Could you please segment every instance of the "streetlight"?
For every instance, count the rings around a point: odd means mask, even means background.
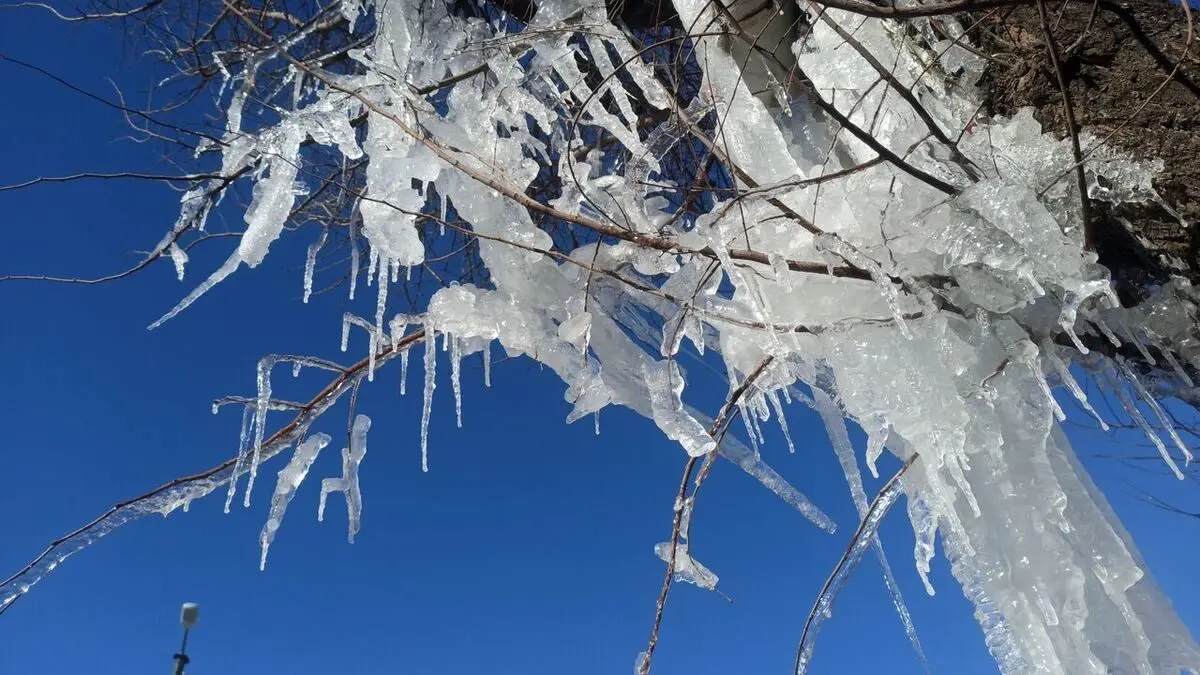
[[[195,603],[182,603],[180,622],[183,628],[183,635],[181,648],[179,652],[174,655],[176,663],[174,675],[184,675],[184,671],[186,666],[190,660],[186,653],[186,647],[189,630],[194,626],[198,619],[199,611],[199,606]]]

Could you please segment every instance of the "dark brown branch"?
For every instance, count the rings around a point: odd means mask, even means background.
[[[1074,167],[1079,195],[1085,249],[1089,250],[1093,249],[1092,214],[1082,152],[1072,98],[1060,58],[1057,42],[1052,33],[1044,0],[1037,0],[1037,8],[1041,23],[1046,49],[1057,79],[1062,98],[1065,118],[1075,163]]]

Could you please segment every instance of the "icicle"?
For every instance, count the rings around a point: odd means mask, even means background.
[[[673,361],[643,363],[642,370],[643,378],[650,397],[651,411],[654,422],[669,438],[679,443],[690,457],[697,457],[707,454],[716,448],[716,443],[702,424],[686,409],[681,400],[681,395],[685,383],[677,364]]]
[[[1060,422],[1064,422],[1067,417],[1065,412],[1055,397],[1052,390],[1047,381],[1045,375],[1037,361],[1034,359],[1026,362],[1032,372],[1036,381],[1046,398],[1056,419]]]
[[[1136,337],[1131,329],[1125,324],[1121,324],[1124,330],[1128,341],[1134,345],[1148,365],[1153,366],[1157,365],[1156,361],[1145,347],[1141,340]]]
[[[1106,422],[1093,407],[1080,385],[1070,372],[1069,366],[1058,356],[1053,344],[1046,340],[1042,344],[1043,353],[1047,356],[1060,378],[1072,393],[1081,406],[1098,421],[1102,429],[1107,432],[1110,428]]]
[[[837,235],[824,233],[815,238],[814,244],[819,251],[831,253],[856,267],[866,270],[876,284],[888,305],[898,328],[905,338],[911,339],[911,335],[900,304],[899,292],[888,274],[872,259],[861,252]],[[833,261],[828,255],[830,275],[833,273]]]
[[[1130,383],[1141,398],[1152,410],[1162,426],[1166,430],[1172,441],[1180,450],[1185,459],[1185,464],[1189,464],[1194,457],[1176,431],[1174,423],[1159,403],[1144,386],[1138,375],[1123,362],[1119,362],[1125,377]]]
[[[237,489],[237,485],[248,452],[249,434],[254,409],[245,405],[243,412],[243,416],[239,438],[239,450],[231,476],[224,506],[224,513],[228,514]]]
[[[241,259],[235,253],[207,279],[194,289],[170,311],[148,326],[148,330],[154,330],[173,318],[226,278],[235,271],[241,263]]]
[[[756,454],[760,451],[760,438],[758,434],[758,430],[751,416],[748,412],[743,402],[739,401],[737,406],[739,410],[739,416],[745,429],[752,448]]]
[[[313,282],[317,254],[325,243],[328,233],[328,227],[323,228],[320,237],[310,245],[307,250],[304,274],[304,289],[303,302],[307,304],[312,294]]]
[[[1162,441],[1138,408],[1136,402],[1131,399],[1128,393],[1115,378],[1109,376],[1110,386],[1117,395],[1125,410],[1155,447],[1177,479],[1181,480],[1185,478],[1174,460],[1170,455]],[[1118,366],[1122,371],[1126,370],[1123,363],[1118,362]]]
[[[462,428],[462,396],[460,375],[461,349],[461,340],[447,333],[445,340],[450,342],[451,378],[454,397],[455,401],[456,421],[456,427]]]
[[[370,336],[370,349],[368,369],[368,383],[373,381],[376,360],[380,347],[380,336],[383,332],[385,310],[386,306],[388,283],[388,266],[384,264],[379,267],[377,306],[376,311],[376,320]]]
[[[836,531],[836,525],[826,514],[767,464],[758,453],[752,450],[731,434],[727,434],[718,447],[719,454],[736,465],[799,512],[805,518],[824,531],[831,533]],[[704,423],[711,424],[712,420],[692,410],[693,415]]]
[[[421,460],[423,473],[428,471],[428,454],[427,450],[428,436],[428,428],[431,411],[433,394],[436,387],[435,371],[436,367],[436,332],[432,327],[427,325],[429,333],[429,338],[425,345],[424,358],[424,387],[421,429]]]
[[[795,454],[795,446],[785,417],[784,412],[779,396],[778,390],[772,390],[767,393],[767,397],[775,411],[779,425],[784,436],[790,454]]]
[[[394,349],[399,347],[401,338],[403,337],[407,327],[408,317],[403,314],[397,314],[389,323],[389,345]]]
[[[822,420],[849,487],[853,501],[859,511],[860,518],[865,515],[867,501],[853,448],[844,422],[842,413],[834,399],[825,391],[814,386],[812,390],[812,398],[815,408]]]
[[[359,468],[367,450],[367,434],[371,426],[371,420],[368,416],[360,414],[355,417],[350,436],[350,447],[342,449],[342,476],[338,478],[327,478],[322,481],[318,510],[318,521],[322,522],[328,495],[333,492],[342,492],[347,503],[348,526],[348,542],[352,544],[361,524],[362,497],[359,481]]]
[[[482,351],[482,355],[484,374],[484,381],[485,387],[490,388],[491,386],[491,345],[489,341],[484,347]]]
[[[1029,339],[1021,339],[1009,347],[1009,354],[1012,361],[1025,364],[1032,372],[1039,388],[1046,398],[1057,420],[1062,423],[1066,418],[1065,413],[1055,398],[1051,388],[1046,380],[1044,372],[1038,359],[1039,351],[1037,346]]]
[[[351,258],[350,287],[349,285],[349,299],[354,300],[355,296],[355,292],[360,265],[360,256],[356,239],[356,227],[353,219],[349,225],[350,248]]]
[[[875,416],[871,419],[862,423],[863,428],[867,434],[867,445],[865,453],[866,464],[873,477],[878,478],[877,461],[884,451],[888,434],[886,420],[879,416]]]
[[[402,396],[406,394],[406,385],[409,356],[409,350],[405,349],[400,356],[401,365],[400,382],[400,393]]]
[[[1115,348],[1119,348],[1123,345],[1121,342],[1108,326],[1107,323],[1099,319],[1093,319],[1092,322],[1109,341]]]
[[[1074,330],[1074,326],[1064,323],[1060,325],[1068,336],[1077,350],[1082,354],[1085,355],[1089,354],[1089,350],[1082,342]]]
[[[843,413],[835,400],[825,391],[815,387],[812,391],[814,404],[825,426],[845,477],[860,520],[868,518],[868,503],[857,461],[844,420]],[[881,566],[886,587],[915,653],[927,672],[929,667],[909,611],[885,555],[881,538],[875,532],[869,538]]]
[[[1101,281],[1087,284],[1084,290],[1077,292],[1067,292],[1060,310],[1059,325],[1069,337],[1079,352],[1084,355],[1090,354],[1088,348],[1082,343],[1075,330],[1077,319],[1078,310],[1081,304],[1101,289],[1107,286],[1106,282]]]
[[[168,313],[151,325],[150,329],[156,328],[175,316],[235,271],[243,263],[252,268],[257,267],[267,255],[269,247],[282,233],[296,195],[295,179],[299,166],[299,148],[304,135],[298,127],[285,126],[283,135],[272,143],[274,147],[269,159],[264,159],[270,175],[257,181],[252,189],[253,197],[244,215],[246,226],[237,248],[220,268],[196,288]]]
[[[1146,336],[1153,346],[1158,349],[1160,353],[1172,369],[1177,377],[1189,388],[1196,386],[1193,381],[1182,366],[1175,357],[1170,349],[1155,335],[1149,331],[1143,331]]]
[[[302,366],[302,361],[298,360],[294,360],[292,364],[292,374],[293,378],[297,378],[300,375]]]
[[[763,446],[766,444],[766,438],[762,429],[761,418],[758,416],[756,406],[748,405],[746,410],[749,420],[757,439],[758,445]]]
[[[271,396],[271,390],[270,373],[275,363],[275,358],[271,356],[266,356],[259,361],[257,369],[257,399],[255,409],[255,438],[248,482],[244,497],[244,507],[249,508],[260,459],[265,432],[266,416]]]
[[[1160,345],[1160,350],[1163,356],[1168,362],[1178,378],[1189,388],[1196,387],[1193,380],[1175,357],[1171,350],[1164,345]]]
[[[187,254],[176,242],[172,242],[169,247],[168,251],[175,268],[178,280],[184,281],[186,265],[189,259]]]
[[[600,434],[600,419],[599,410],[592,414],[594,418],[594,434],[599,437]]]
[[[931,597],[935,595],[935,590],[929,577],[931,570],[931,562],[935,552],[936,539],[938,530],[938,520],[931,507],[921,497],[908,500],[907,508],[909,519],[913,529],[914,537],[913,559],[920,578],[927,593]]]
[[[377,268],[381,264],[379,252],[373,247],[371,247],[368,257],[368,269],[366,275],[366,282],[368,287],[374,282]],[[382,265],[386,267],[386,262],[383,262]]]
[[[685,304],[676,314],[664,323],[662,340],[659,354],[665,358],[672,358],[678,353],[686,333],[685,329],[691,309],[690,304]]]
[[[278,474],[278,478],[272,501],[268,518],[260,534],[261,551],[260,570],[264,570],[269,548],[284,518],[288,506],[298,487],[302,483],[319,453],[331,440],[327,434],[320,433],[306,439],[298,446],[289,462]]]
[[[350,328],[350,324],[352,315],[348,313],[343,314],[342,330],[340,348],[342,352],[346,352],[348,348],[348,343]]]

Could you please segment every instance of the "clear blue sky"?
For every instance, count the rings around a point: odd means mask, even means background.
[[[465,427],[454,429],[451,390],[443,381],[432,419],[430,474],[419,471],[419,368],[415,359],[408,398],[399,397],[395,367],[362,393],[359,409],[375,419],[363,468],[364,523],[355,545],[346,545],[344,502],[334,498],[322,525],[315,521],[319,477],[338,474],[345,410],[341,407],[317,428],[336,437],[293,502],[264,574],[258,571],[258,538],[278,463],[267,466],[252,508],[223,515],[220,496],[196,503],[189,513],[141,520],[76,556],[0,619],[0,673],[111,675],[167,672],[177,643],[179,602],[200,602],[203,617],[190,643],[194,673],[516,674],[628,674],[647,637],[664,568],[651,549],[670,534],[670,509],[684,455],[649,423],[622,411],[605,411],[599,438],[588,421],[566,427],[561,383],[523,361],[495,366],[492,390],[484,390],[478,359],[464,367]],[[352,308],[341,292],[300,304],[304,235],[277,246],[262,269],[240,272],[160,331],[144,329],[225,256],[232,239],[197,254],[184,284],[165,261],[128,280],[96,287],[0,282],[0,417],[3,421],[4,480],[0,492],[0,577],[16,569],[49,542],[119,501],[179,475],[211,467],[236,451],[239,413],[208,414],[213,397],[253,392],[255,360],[270,351],[337,357],[341,312]],[[732,602],[681,584],[671,597],[654,672],[664,674],[785,673],[814,595],[841,552],[856,521],[844,481],[816,416],[794,408],[790,423],[800,449],[790,457],[776,431],[765,453],[776,468],[838,521],[840,534],[824,535],[739,471],[720,465],[701,498],[693,534],[695,555],[720,575]],[[111,272],[136,261],[173,221],[178,196],[155,185],[95,181],[0,194],[0,274],[18,272],[89,276]],[[121,116],[28,71],[0,62],[0,184],[75,171],[161,170],[154,146],[129,143]],[[30,11],[0,10],[0,51],[38,64],[95,92],[111,93],[102,78],[111,75],[131,92],[144,92],[150,73],[129,59],[119,35],[101,27],[64,26]],[[873,560],[868,557],[845,591],[817,646],[814,673],[919,673]],[[1104,460],[1086,460],[1133,532],[1157,578],[1194,631],[1200,628],[1200,593],[1193,586],[1198,521],[1165,514],[1131,498],[1126,479],[1187,500],[1196,492]],[[898,508],[882,532],[935,673],[995,673],[970,610],[942,561],[936,563],[937,597],[926,597],[913,569],[911,529]],[[1087,429],[1072,430],[1081,454],[1144,454]],[[315,373],[278,386],[298,397],[322,383]]]

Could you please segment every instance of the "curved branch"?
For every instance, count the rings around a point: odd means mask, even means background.
[[[638,664],[636,675],[649,675],[667,600],[675,572],[677,547],[681,536],[683,518],[687,507],[685,502],[693,502],[698,491],[709,473],[717,452],[715,448],[705,456],[705,460],[690,497],[687,497],[687,486],[699,457],[690,457],[685,465],[675,501],[666,575],[657,600],[655,616],[647,648]],[[766,356],[747,377],[743,383],[730,394],[708,433],[716,441],[718,448],[731,423],[741,409],[738,404],[757,378],[763,373],[773,360],[774,356]]]
[[[795,675],[803,675],[812,652],[812,641],[820,624],[827,615],[830,606],[843,585],[848,575],[861,559],[884,517],[898,498],[901,485],[899,480],[915,462],[919,455],[915,454],[907,459],[902,466],[883,487],[872,501],[839,561],[825,582],[805,622],[800,638],[795,661]]]
[[[12,4],[0,5],[0,9],[11,9],[32,8],[45,10],[53,15],[57,19],[68,22],[77,22],[95,20],[118,19],[134,16],[162,4],[163,0],[151,0],[145,4],[126,11],[112,12],[93,14],[83,14],[75,16],[65,15],[49,4],[38,2],[23,2]]]

